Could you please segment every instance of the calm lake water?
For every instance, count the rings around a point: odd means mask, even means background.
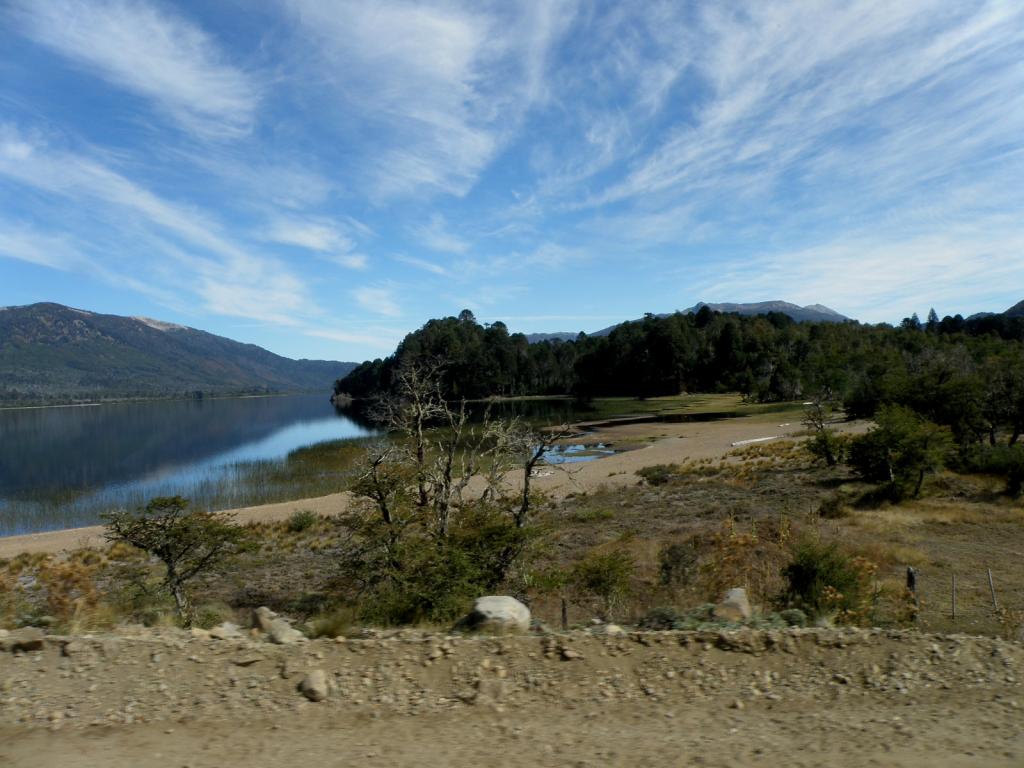
[[[154,496],[179,494],[191,498],[211,496],[211,488],[217,488],[217,497],[232,506],[245,504],[253,497],[244,487],[233,488],[232,481],[242,465],[283,459],[297,448],[327,441],[358,438],[373,434],[370,427],[336,410],[325,395],[162,401],[0,411],[0,536],[98,523],[101,512],[121,506],[133,507]]]
[[[0,536],[97,524],[103,514],[117,508],[139,508],[155,496],[182,495],[199,508],[226,509],[335,492],[344,488],[350,469],[329,456],[303,473],[283,472],[287,456],[297,449],[330,442],[362,439],[375,434],[373,427],[355,412],[336,409],[323,394],[298,396],[153,401],[74,407],[0,410]],[[587,410],[567,400],[527,400],[494,403],[489,410],[494,418],[520,416],[539,425],[571,422],[588,416]],[[551,465],[590,461],[613,452],[603,446],[570,445],[550,452],[546,459]],[[486,406],[476,403],[472,408],[482,416]]]

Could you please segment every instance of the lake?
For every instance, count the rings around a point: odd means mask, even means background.
[[[324,394],[294,396],[152,401],[69,407],[0,410],[0,536],[98,523],[102,512],[118,507],[134,507],[157,495],[183,495],[213,509],[267,501],[267,489],[253,482],[255,468],[285,459],[289,453],[302,447],[331,441],[360,439],[373,434],[371,426],[335,408]]]

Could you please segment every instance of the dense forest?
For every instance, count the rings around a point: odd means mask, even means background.
[[[959,422],[958,430],[980,429],[987,422],[983,415],[1020,395],[1024,380],[1024,317],[1001,314],[965,319],[959,316],[940,319],[932,312],[925,323],[912,316],[897,326],[848,323],[799,323],[780,313],[749,317],[714,312],[706,308],[694,314],[677,314],[624,323],[602,338],[581,335],[574,341],[551,341],[529,344],[523,334],[510,334],[502,322],[481,326],[468,310],[455,317],[432,320],[405,338],[392,356],[363,363],[336,383],[335,390],[361,399],[389,391],[397,367],[423,359],[443,360],[446,393],[453,398],[536,395],[613,396],[650,397],[685,392],[738,391],[758,402],[816,397],[825,392],[844,403],[850,415],[871,415],[882,402],[902,402],[944,424]]]

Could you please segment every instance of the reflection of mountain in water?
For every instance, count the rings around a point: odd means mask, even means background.
[[[338,418],[337,438],[362,434],[358,419],[337,412],[322,395],[204,400],[180,400],[113,404],[98,406],[0,411],[0,495],[25,497],[60,490],[83,490],[131,480],[203,460],[265,438],[282,429],[303,422]]]

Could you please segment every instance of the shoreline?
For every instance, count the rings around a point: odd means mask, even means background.
[[[253,399],[315,395],[321,393],[317,391],[305,391],[262,393],[205,395],[199,398],[184,395],[176,396],[132,397],[104,400],[92,400],[80,402],[74,402],[28,405],[0,405],[0,412],[13,411],[87,407],[94,407],[132,403],[222,400],[227,399]]]
[[[531,480],[532,486],[559,500],[571,493],[589,493],[603,488],[618,488],[639,483],[636,470],[652,465],[678,463],[696,459],[721,458],[743,441],[770,439],[803,439],[804,426],[798,422],[780,425],[771,413],[719,421],[679,423],[637,423],[603,426],[587,433],[587,439],[613,447],[624,446],[616,453],[586,462],[547,466],[544,472]],[[9,559],[21,553],[41,554],[61,552],[81,546],[95,546],[103,543],[103,525],[0,537],[0,558]],[[324,516],[333,516],[350,509],[353,497],[346,491],[325,496],[299,499],[220,511],[233,514],[239,524],[285,520],[296,511],[309,510]],[[850,422],[842,424],[842,431],[856,432],[866,430],[867,422]],[[523,480],[513,471],[506,481],[510,490],[515,491]]]

